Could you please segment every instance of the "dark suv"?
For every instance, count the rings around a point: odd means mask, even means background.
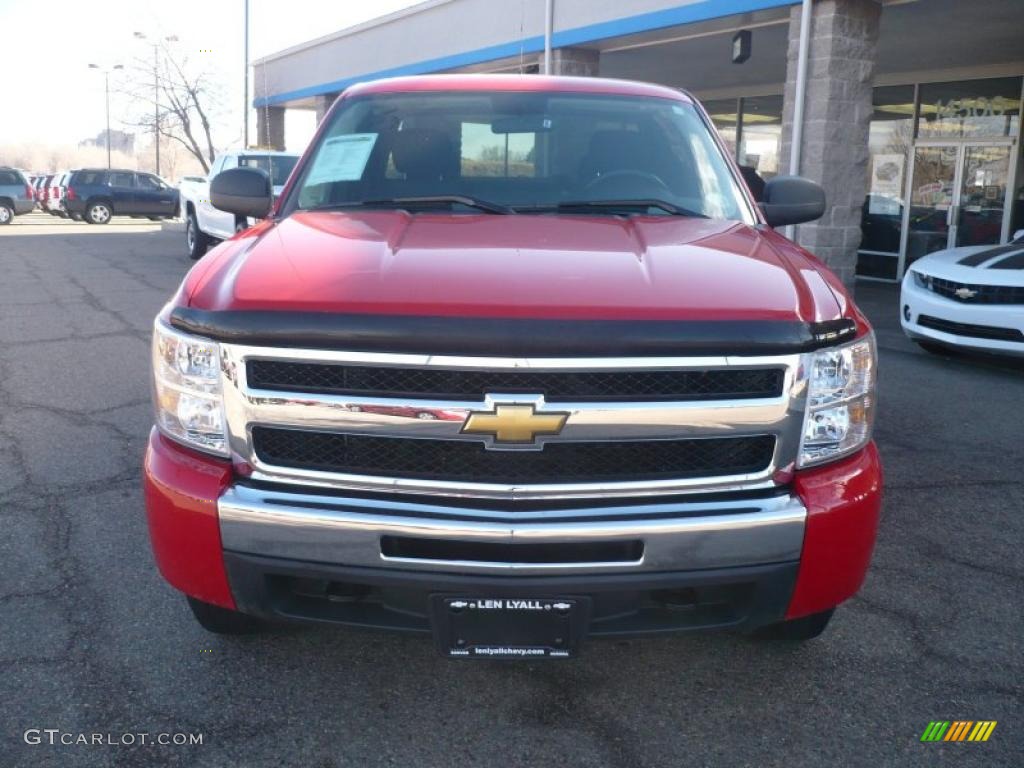
[[[83,169],[73,171],[68,184],[65,202],[66,211],[74,219],[83,219],[90,224],[107,224],[113,215],[126,215],[136,217],[147,217],[154,220],[174,217],[178,214],[179,192],[156,175],[128,170]]]

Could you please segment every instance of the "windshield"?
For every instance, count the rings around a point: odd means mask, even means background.
[[[660,98],[544,92],[425,92],[370,95],[346,100],[319,141],[285,209],[409,206],[415,204],[476,212],[594,212],[693,215],[753,222],[753,217],[718,147],[696,109],[686,102]]]
[[[273,186],[283,186],[286,182],[298,159],[298,156],[244,156],[239,158],[239,166],[244,167],[252,167],[262,169],[270,174]]]

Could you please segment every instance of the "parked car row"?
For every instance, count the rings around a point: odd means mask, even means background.
[[[179,213],[179,197],[178,190],[154,174],[122,169],[98,169],[90,168],[30,176],[15,169],[0,169],[0,212],[0,224],[9,223],[13,216],[29,212],[35,208],[55,216],[95,224],[107,224],[115,214],[157,220],[177,217]]]
[[[63,218],[67,218],[67,212],[63,209],[61,200],[66,193],[67,180],[70,174],[66,172],[60,172],[53,174],[49,174],[31,177],[31,182],[34,192],[36,205],[40,210]]]
[[[0,167],[0,225],[10,224],[16,215],[22,215],[33,210],[35,203],[33,188],[22,172],[15,168]]]

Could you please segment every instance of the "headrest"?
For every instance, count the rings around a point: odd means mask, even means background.
[[[397,170],[412,179],[434,178],[439,179],[448,175],[457,165],[454,161],[454,153],[451,141],[445,132],[435,129],[413,129],[400,131],[395,134],[392,149],[394,164]]]
[[[640,134],[634,131],[618,130],[602,130],[594,133],[590,139],[588,151],[583,160],[582,169],[584,176],[627,168],[654,172],[651,160],[651,151]]]

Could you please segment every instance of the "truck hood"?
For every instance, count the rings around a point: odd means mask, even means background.
[[[192,275],[184,293],[188,307],[205,310],[254,310],[507,318],[631,320],[771,320],[817,322],[841,318],[843,308],[810,260],[783,256],[780,239],[753,226],[718,220],[661,216],[630,217],[555,215],[410,214],[400,211],[302,212],[233,239],[203,259],[209,263]]]

